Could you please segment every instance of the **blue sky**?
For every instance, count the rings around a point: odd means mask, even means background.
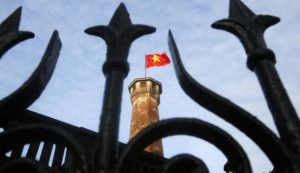
[[[20,30],[35,32],[35,38],[21,43],[6,53],[0,61],[0,98],[5,97],[19,87],[31,74],[39,63],[53,30],[58,30],[63,45],[55,71],[47,87],[41,96],[29,109],[74,125],[97,131],[102,104],[105,79],[102,73],[102,65],[106,57],[106,46],[104,41],[99,38],[85,34],[84,30],[89,27],[97,25],[107,25],[121,1],[101,0],[92,0],[88,1],[78,0],[69,1],[63,0],[23,0],[1,0],[0,5],[0,22],[4,19],[18,7],[23,6]],[[124,143],[128,142],[131,111],[130,97],[127,88],[132,79],[144,76],[144,55],[148,53],[160,53],[165,51],[170,55],[167,43],[168,28],[172,30],[184,64],[190,74],[202,84],[226,97],[252,113],[269,127],[277,132],[255,75],[246,68],[246,56],[241,44],[232,34],[210,28],[212,22],[228,17],[228,1],[193,0],[187,1],[174,0],[166,1],[151,0],[145,1],[130,0],[124,1],[134,24],[145,24],[156,27],[157,31],[153,34],[139,38],[132,44],[128,60],[130,64],[130,71],[125,81],[124,86],[119,140]],[[274,50],[277,60],[276,66],[294,105],[298,113],[300,102],[300,61],[299,57],[300,51],[300,24],[299,20],[300,12],[300,0],[279,1],[263,0],[244,0],[245,4],[249,6],[255,13],[275,15],[281,18],[281,22],[267,30],[265,37],[268,47]],[[266,157],[253,142],[235,128],[221,119],[197,105],[182,91],[176,79],[173,66],[169,65],[161,68],[151,68],[147,71],[147,75],[160,81],[164,87],[159,108],[160,118],[165,119],[173,117],[196,117],[221,127],[235,137],[244,148],[249,156],[254,172],[261,172],[271,170],[272,166]],[[203,159],[208,166],[211,172],[220,172],[226,160],[223,154],[213,146],[202,140],[184,136],[168,137],[163,140],[165,156],[170,157],[180,153],[191,153]]]

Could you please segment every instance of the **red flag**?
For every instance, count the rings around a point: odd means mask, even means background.
[[[166,53],[165,52],[161,54],[149,54],[145,56],[145,61],[146,65],[145,63],[146,68],[149,68],[155,66],[162,66],[166,65],[170,63],[170,60]]]

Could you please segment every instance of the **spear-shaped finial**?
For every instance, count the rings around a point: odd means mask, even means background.
[[[230,0],[229,17],[231,19],[235,19],[237,21],[243,22],[245,20],[250,19],[256,15],[244,4],[239,0]]]
[[[119,122],[120,116],[123,85],[123,81],[129,71],[129,65],[127,61],[130,46],[133,41],[141,36],[152,33],[156,30],[151,26],[132,24],[131,22],[128,11],[123,3],[121,3],[115,12],[108,26],[100,25],[102,26],[96,26],[86,29],[85,32],[89,34],[98,36],[104,39],[107,45],[107,53],[106,61],[103,66],[103,72],[106,77],[106,81],[101,115],[99,129],[99,137],[95,157],[96,172],[108,172],[112,171],[114,163],[117,157],[118,151],[118,142]]]
[[[0,59],[6,51],[10,49],[12,47],[20,42],[30,38],[34,38],[34,34],[30,32],[24,31],[19,31],[19,27],[21,15],[22,8],[20,7],[19,7],[9,16],[0,24]]]
[[[20,20],[21,16],[22,7],[17,8],[10,16],[8,16],[0,25],[0,36],[1,36],[9,32],[14,31],[18,31],[19,29]]]
[[[300,148],[300,122],[297,114],[293,106],[281,81],[277,71],[274,65],[275,63],[275,55],[267,46],[263,37],[265,30],[269,27],[279,22],[279,18],[267,15],[256,15],[239,0],[230,0],[230,7],[229,18],[218,21],[212,24],[212,28],[222,29],[232,33],[238,37],[242,43],[248,56],[247,65],[249,69],[255,72],[261,85],[270,110],[271,111],[276,125],[282,141],[290,152],[291,158],[295,161],[294,165],[295,169],[300,170]],[[283,172],[277,170],[276,165],[274,165],[276,172]]]
[[[121,30],[124,29],[129,26],[132,25],[130,17],[125,5],[123,4],[125,3],[121,3],[115,12],[109,24],[109,26],[111,26],[113,28]],[[123,22],[120,22],[121,21]]]
[[[155,28],[150,26],[144,25],[132,24],[129,14],[124,4],[125,3],[121,3],[115,12],[108,26],[103,25],[91,27],[84,31],[88,34],[98,36],[104,39],[107,45],[107,61],[103,67],[103,71],[106,75],[108,68],[112,66],[111,61],[118,62],[126,62],[126,61],[131,43],[136,39],[141,36],[155,32]],[[128,66],[124,70],[128,72]],[[120,64],[117,65],[120,67]]]
[[[275,61],[275,57],[271,50],[267,49],[267,47],[263,35],[266,29],[271,26],[279,22],[280,18],[268,15],[257,15],[250,10],[246,5],[239,0],[230,0],[230,6],[229,15],[228,19],[223,19],[215,22],[212,25],[213,28],[225,30],[235,35],[239,38],[243,45],[248,56],[249,56],[247,64],[250,69],[253,70],[253,65],[260,60],[256,59],[250,58],[252,54],[270,54],[264,57],[270,57],[274,63]]]

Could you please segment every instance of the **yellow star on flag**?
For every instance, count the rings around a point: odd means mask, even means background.
[[[161,62],[160,57],[156,55],[155,54],[152,58],[152,59],[154,63],[159,62]]]

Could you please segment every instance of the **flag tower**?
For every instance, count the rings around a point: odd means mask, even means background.
[[[130,139],[132,138],[139,132],[143,129],[148,126],[152,123],[159,121],[158,106],[160,102],[160,95],[162,91],[161,83],[152,78],[149,77],[145,78],[137,78],[128,86],[131,97],[132,107],[132,112],[130,132]],[[163,152],[162,141],[158,140],[146,147],[144,150],[151,153],[161,156],[163,156]]]

